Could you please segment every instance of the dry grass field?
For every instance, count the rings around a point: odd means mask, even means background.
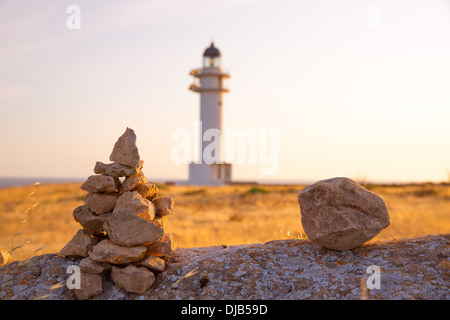
[[[178,247],[188,247],[258,243],[278,239],[305,237],[301,224],[297,194],[305,186],[285,185],[232,185],[221,187],[203,187],[159,185],[161,196],[170,195],[175,201],[175,214],[169,217],[167,231],[173,233]],[[78,206],[84,204],[83,199],[86,192],[80,189],[81,183],[48,184],[0,189],[0,246],[6,250],[17,247],[12,253],[13,260],[23,260],[32,255],[58,252],[72,237],[81,226],[73,219],[72,212]],[[450,184],[417,184],[413,185],[369,185],[365,187],[384,198],[391,216],[391,225],[372,240],[372,242],[450,232]]]

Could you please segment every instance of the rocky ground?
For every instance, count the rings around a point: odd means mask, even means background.
[[[156,281],[148,290],[141,294],[130,293],[116,287],[108,276],[103,277],[103,293],[92,298],[101,300],[188,299],[264,299],[450,299],[450,233],[417,238],[398,240],[362,246],[351,250],[335,251],[324,248],[305,240],[277,240],[262,244],[192,248],[179,248],[172,254],[164,271],[156,274]],[[0,284],[2,288],[3,299],[41,299],[64,300],[76,299],[74,291],[67,288],[66,284],[69,274],[65,272],[70,265],[78,265],[81,258],[63,258],[53,254],[46,254],[32,258],[26,264],[16,261],[6,266],[0,267]],[[376,288],[377,267],[379,267],[379,289]]]

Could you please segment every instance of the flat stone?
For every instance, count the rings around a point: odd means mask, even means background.
[[[142,171],[140,171],[135,175],[127,177],[124,181],[119,187],[119,191],[126,192],[130,191],[134,188],[138,186],[139,184],[143,184],[148,182],[147,179]]]
[[[104,222],[104,229],[112,241],[117,244],[127,246],[132,246],[156,241],[164,235],[164,230],[151,222],[155,216],[153,203],[141,197],[139,193],[135,192],[126,192],[121,195],[113,212],[109,218]]]
[[[102,279],[101,275],[81,272],[80,277],[80,289],[74,289],[76,297],[80,300],[84,300],[89,299],[94,296],[99,295],[103,292],[102,283]]]
[[[66,257],[67,256],[78,256],[87,257],[92,248],[98,243],[98,239],[87,234],[83,229],[79,229],[70,241],[63,247],[59,253],[59,255]]]
[[[144,293],[155,281],[155,277],[153,273],[144,267],[138,267],[131,265],[124,268],[112,266],[111,277],[115,285],[121,288],[124,288],[127,292],[136,293]]]
[[[140,159],[138,149],[136,145],[136,137],[135,133],[131,128],[127,128],[124,134],[119,138],[115,144],[112,152],[110,156],[110,161],[124,165],[134,168],[138,168],[140,164]]]
[[[74,210],[73,214],[75,221],[79,222],[84,229],[86,233],[91,235],[101,233],[104,231],[103,225],[106,220],[112,213],[103,213],[98,215],[91,210],[89,208],[86,204],[78,207]]]
[[[162,238],[159,240],[153,243],[147,245],[147,255],[153,255],[159,257],[166,256],[170,256],[174,251],[176,247],[175,248],[175,243],[171,234],[164,234]]]
[[[122,177],[126,177],[135,175],[140,172],[143,166],[144,161],[140,159],[140,163],[138,168],[135,168],[124,165],[117,163],[112,163],[106,164],[102,162],[96,162],[96,164],[94,168],[94,173],[99,174],[110,176],[117,178]]]
[[[142,260],[144,258],[147,248],[144,246],[137,246],[131,247],[121,246],[114,243],[110,239],[106,239],[101,241],[93,247],[92,251],[89,255],[90,259],[97,262],[105,262],[115,264],[123,264],[135,262]]]
[[[101,175],[90,175],[80,188],[88,192],[104,192],[109,193],[117,191],[120,184],[120,180],[111,176]]]
[[[91,210],[97,214],[107,213],[113,210],[115,206],[119,193],[88,193],[85,197],[85,203],[89,208]]]
[[[348,178],[334,178],[317,182],[307,187],[299,193],[298,198],[301,214],[301,220],[305,233],[312,242],[327,248],[337,250],[345,250],[354,248],[371,239],[390,224],[390,218],[384,200],[379,196],[365,189],[355,182]]]
[[[102,272],[107,270],[111,270],[111,266],[109,263],[101,262],[94,261],[88,257],[83,259],[82,259],[79,264],[80,271],[86,273],[92,273],[97,274],[102,273]]]
[[[159,197],[152,200],[152,201],[155,206],[156,210],[156,215],[159,216],[164,216],[171,215],[173,214],[174,202],[172,198],[170,197]]]
[[[136,263],[136,265],[144,267],[153,271],[160,272],[164,271],[165,267],[165,261],[162,259],[158,257],[151,255],[149,255],[143,260]]]

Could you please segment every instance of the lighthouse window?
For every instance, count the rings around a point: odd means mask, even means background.
[[[217,57],[213,59],[213,66],[215,67],[219,67],[220,65],[220,59],[221,58]]]
[[[203,67],[207,68],[214,67],[220,67],[220,58],[218,57],[213,58],[209,57],[204,57],[203,62]]]
[[[203,65],[206,69],[207,68],[211,67],[211,60],[213,60],[208,57],[206,57],[205,56]]]

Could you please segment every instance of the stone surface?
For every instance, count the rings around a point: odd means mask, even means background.
[[[153,273],[144,267],[138,267],[131,265],[124,268],[114,266],[112,267],[111,276],[113,282],[120,288],[124,288],[127,292],[136,293],[144,293],[155,281],[155,277]]]
[[[124,165],[117,163],[112,163],[106,164],[102,162],[96,162],[96,164],[94,168],[94,173],[99,174],[115,177],[115,178],[124,177],[135,175],[142,169],[143,164],[143,160],[140,160],[140,164],[138,168],[134,168]]]
[[[81,224],[86,233],[91,234],[89,235],[100,233],[104,231],[103,226],[104,223],[111,213],[105,213],[98,215],[91,210],[89,208],[87,205],[83,205],[76,208],[73,213],[74,218],[77,222]]]
[[[159,191],[155,184],[149,183],[141,183],[143,184],[139,184],[134,188],[131,190],[137,192],[144,198],[151,201],[152,200],[158,196]]]
[[[144,260],[137,262],[136,265],[140,266],[145,267],[153,271],[160,272],[164,271],[165,267],[165,261],[162,259],[158,257],[151,255],[146,257]]]
[[[172,234],[164,234],[162,238],[159,240],[155,242],[148,245],[147,246],[147,254],[150,254],[158,257],[167,256],[171,255],[175,249],[175,245]]]
[[[157,226],[161,228],[165,228],[166,226],[167,217],[156,217],[151,221],[153,223]]]
[[[113,213],[124,215],[129,215],[138,216],[144,219],[149,220],[154,219],[155,215],[155,208],[149,200],[143,198],[139,193],[134,191],[135,192],[125,192],[119,197],[114,210]]]
[[[85,197],[85,203],[89,208],[91,210],[97,214],[107,213],[113,210],[115,206],[117,199],[119,195],[118,193],[88,193]]]
[[[80,300],[85,300],[90,298],[103,292],[102,283],[102,278],[100,275],[96,274],[85,273],[81,272],[80,279],[81,280],[80,285],[80,289],[74,289],[76,297]]]
[[[324,247],[337,250],[347,250],[358,246],[371,239],[390,224],[390,218],[384,200],[377,195],[365,189],[355,182],[347,178],[334,178],[320,181],[306,187],[299,193],[298,197],[301,213],[301,221],[304,230],[310,240]]]
[[[138,186],[140,184],[148,183],[147,179],[142,171],[141,171],[135,175],[127,177],[124,181],[119,187],[119,191],[126,192],[130,191],[134,188]]]
[[[129,293],[114,286],[110,280],[104,279],[104,292],[91,299],[124,299],[131,300],[150,299],[154,300],[175,299],[217,299],[224,300],[247,299],[251,300],[332,299],[344,300],[375,299],[445,299],[450,300],[450,234],[423,237],[391,241],[374,244],[365,244],[354,249],[343,251],[337,251],[326,249],[307,240],[277,240],[262,244],[249,244],[233,246],[221,246],[197,248],[178,248],[169,259],[165,270],[157,275],[155,285],[142,294]],[[41,297],[48,300],[65,300],[76,299],[74,290],[70,290],[64,285],[50,291],[55,284],[65,283],[67,266],[78,265],[81,258],[64,259],[53,254],[44,254],[32,258],[28,263],[21,265],[17,260],[9,265],[5,280],[4,299],[35,299]],[[366,283],[368,275],[367,268],[372,265],[380,266],[380,289],[368,289]],[[5,265],[0,270],[0,284],[3,284]]]
[[[87,257],[89,253],[92,249],[98,242],[97,238],[93,237],[86,233],[83,229],[79,229],[70,241],[63,247],[59,253],[60,255],[65,257],[70,256],[78,256]]]
[[[148,200],[144,199],[136,192],[126,192],[121,195],[111,216],[104,222],[104,228],[111,240],[116,244],[128,246],[132,246],[144,243],[157,241],[164,234],[164,230],[150,221],[155,217],[153,204]]]
[[[134,168],[138,168],[140,164],[140,159],[138,149],[136,145],[136,136],[134,130],[127,128],[124,134],[119,138],[115,144],[112,152],[110,156],[110,161],[124,165]]]
[[[155,206],[156,210],[156,215],[159,216],[166,216],[171,215],[173,214],[174,202],[172,198],[170,197],[159,197],[152,200],[152,201]]]
[[[110,176],[102,175],[92,175],[82,184],[81,189],[82,189],[88,192],[104,192],[109,193],[117,191],[118,187],[119,187],[120,183],[119,179]]]
[[[111,270],[111,266],[109,263],[105,263],[99,262],[94,261],[88,257],[81,260],[78,266],[79,266],[81,272],[88,273],[92,273],[97,274],[102,273],[102,272],[107,270]]]
[[[92,251],[89,255],[90,259],[97,262],[105,262],[115,264],[122,264],[135,262],[139,261],[143,259],[147,250],[146,246],[137,246],[131,247],[121,246],[114,243],[110,239],[106,239],[101,241],[93,247]]]

